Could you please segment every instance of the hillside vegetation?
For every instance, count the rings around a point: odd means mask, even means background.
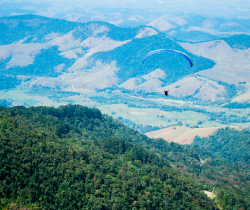
[[[214,155],[223,159],[226,161],[239,165],[246,165],[244,164],[250,165],[250,156],[249,152],[250,148],[250,132],[247,130],[240,131],[235,129],[229,129],[228,127],[224,129],[219,129],[214,135],[207,138],[203,138],[197,137],[194,140],[194,144],[200,147],[205,149]]]
[[[230,209],[232,205],[239,206],[235,208],[239,210],[241,205],[244,210],[250,208],[250,189],[249,185],[250,181],[250,161],[249,150],[250,134],[249,129],[245,129],[241,131],[231,128],[226,128],[222,128],[212,135],[208,137],[204,138],[196,137],[192,144],[185,146],[198,153],[199,153],[199,157],[203,162],[200,167],[200,179],[206,180],[214,184],[215,188],[220,188],[219,196],[221,197],[221,200],[227,200],[228,203],[221,202],[221,205],[226,209]],[[245,203],[244,205],[241,204]]]
[[[87,209],[174,209],[178,208],[189,209],[217,209],[217,205],[225,209],[246,209],[250,207],[249,191],[249,166],[244,158],[239,166],[237,160],[234,164],[226,159],[215,154],[207,148],[193,144],[185,146],[174,143],[169,143],[161,139],[151,139],[126,126],[120,122],[106,115],[101,114],[99,110],[76,105],[68,105],[57,108],[47,107],[34,107],[26,108],[22,106],[9,108],[1,107],[0,116],[1,163],[0,178],[1,206],[6,207],[11,205],[28,206],[38,206],[46,209]],[[211,191],[215,187],[216,198],[215,203],[208,199],[202,191]],[[243,140],[241,131],[239,131],[238,144],[233,143],[234,139],[231,135],[231,146],[238,147]],[[220,138],[220,135],[228,135],[232,130],[226,128],[225,132],[217,133],[215,138]],[[201,165],[200,161],[205,159],[205,163]]]
[[[67,106],[56,109],[44,107],[28,108],[23,107],[1,108],[0,123],[0,143],[1,153],[0,186],[1,208],[15,208],[19,206],[38,207],[45,209],[174,209],[178,208],[187,209],[217,209],[214,203],[201,192],[202,185],[187,177],[179,174],[170,168],[168,161],[160,156],[140,146],[130,143],[139,139],[146,140],[147,138],[113,120],[109,117],[101,114],[99,110],[78,106]]]

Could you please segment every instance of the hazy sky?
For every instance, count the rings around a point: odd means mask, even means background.
[[[200,6],[205,5],[212,6],[233,7],[250,7],[250,1],[246,0],[192,0],[163,0],[125,0],[121,1],[113,0],[92,0],[94,1],[86,0],[0,0],[0,2],[15,2],[17,3],[27,1],[25,2],[42,3],[65,3],[75,5],[81,5],[95,6],[93,7],[100,6],[107,6],[111,7],[122,6],[139,6],[144,8],[145,7],[157,7],[163,5],[181,4],[190,5],[194,4]]]
[[[20,3],[27,2],[32,3],[37,5],[40,4],[46,5],[52,12],[53,9],[57,10],[66,11],[72,10],[75,8],[86,10],[87,8],[104,7],[114,8],[117,7],[127,7],[137,9],[145,9],[157,12],[166,13],[196,13],[217,16],[231,17],[246,18],[250,18],[250,1],[246,0],[170,0],[123,0],[121,1],[115,0],[55,0],[0,0],[0,4],[4,2]],[[1,5],[0,8],[1,11]]]

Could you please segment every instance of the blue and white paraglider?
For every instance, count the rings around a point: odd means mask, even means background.
[[[180,55],[186,59],[189,63],[191,67],[193,66],[193,62],[191,58],[186,54],[182,52],[176,50],[170,49],[157,49],[159,50],[154,50],[150,52],[144,57],[143,62],[144,63],[147,58],[154,54],[161,53],[174,53]]]

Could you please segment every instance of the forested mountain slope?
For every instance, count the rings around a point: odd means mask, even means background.
[[[203,148],[213,154],[213,155],[221,158],[228,162],[230,162],[234,164],[250,165],[250,134],[249,130],[245,130],[241,131],[233,129],[225,128],[227,129],[221,129],[219,130],[213,135],[208,138],[202,138],[196,137],[194,140],[194,145],[196,145],[200,147],[198,148]],[[208,154],[204,153],[203,156],[207,156],[211,154]]]
[[[186,145],[186,148],[199,153],[199,157],[201,161],[200,172],[199,179],[208,182],[213,183],[214,187],[220,191],[221,200],[227,200],[228,202],[226,205],[224,202],[223,207],[229,210],[231,205],[237,205],[240,210],[239,205],[246,203],[241,207],[244,209],[248,209],[250,206],[250,189],[249,185],[250,181],[250,173],[249,150],[250,134],[249,129],[245,129],[241,131],[226,127],[218,130],[217,132],[210,136],[205,138],[196,137],[191,145]]]
[[[139,139],[143,140],[147,138],[118,123],[109,117],[102,115],[99,110],[78,106],[68,106],[58,108],[38,107],[24,108],[26,107],[1,108],[0,123],[0,146],[1,150],[0,157],[1,161],[0,176],[1,208],[14,208],[19,206],[34,207],[40,207],[44,209],[152,209],[217,209],[216,205],[202,193],[203,185],[186,176],[179,174],[170,168],[168,161],[164,158],[140,146],[130,143]],[[127,139],[123,137],[124,131],[128,132]]]
[[[169,143],[161,139],[151,139],[126,126],[113,118],[103,114],[97,109],[92,109],[78,105],[69,105],[56,108],[50,107],[34,107],[26,108],[22,106],[9,108],[1,107],[0,115],[1,137],[1,191],[2,205],[6,206],[12,199],[15,203],[22,203],[26,205],[36,205],[54,209],[64,208],[123,209],[134,208],[165,209],[181,208],[190,209],[211,208],[217,209],[200,192],[207,190],[211,191],[215,186],[216,204],[225,209],[246,209],[250,207],[249,171],[249,165],[246,159],[233,159],[231,163],[226,159],[222,149],[215,152],[212,146],[202,143],[210,140],[204,139],[199,142],[197,138],[193,144],[184,146],[174,143]],[[234,146],[235,150],[230,151],[248,151],[243,149],[239,150],[240,145],[246,145],[249,138],[249,131],[235,131],[228,128],[219,132],[209,139],[220,141],[226,136],[230,136],[230,147]],[[234,132],[238,132],[237,136]]]

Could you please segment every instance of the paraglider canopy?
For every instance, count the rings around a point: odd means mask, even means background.
[[[189,63],[191,67],[193,66],[193,62],[191,58],[186,54],[182,52],[176,50],[170,49],[157,49],[159,50],[154,50],[150,52],[144,57],[143,62],[144,63],[147,58],[154,54],[161,53],[174,53],[180,55],[186,59]]]

